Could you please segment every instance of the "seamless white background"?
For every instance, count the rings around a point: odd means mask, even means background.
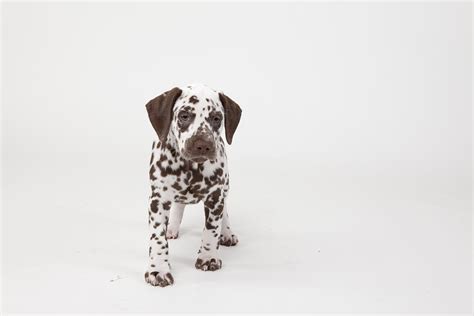
[[[4,312],[354,312],[471,313],[472,294],[471,148],[472,4],[460,3],[394,3],[204,4],[162,3],[2,4],[3,158],[2,287]],[[186,209],[181,238],[171,242],[171,261],[176,284],[167,289],[149,287],[143,280],[147,254],[147,169],[154,132],[148,120],[144,105],[150,99],[171,87],[198,81],[225,92],[242,106],[244,116],[228,151],[231,176],[230,217],[241,243],[234,249],[222,249],[223,270],[204,273],[193,268],[204,219],[201,205]]]

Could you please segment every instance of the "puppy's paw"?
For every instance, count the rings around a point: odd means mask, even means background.
[[[156,268],[149,268],[146,272],[144,276],[145,276],[145,281],[150,284],[154,286],[167,287],[165,286],[171,285],[175,282],[172,275],[169,270],[169,269],[162,271],[152,270]]]
[[[219,240],[220,245],[228,247],[237,245],[238,241],[238,240],[237,236],[230,231],[228,232],[230,233],[221,234]]]
[[[198,269],[205,271],[212,271],[219,270],[222,266],[222,260],[212,257],[200,257],[196,260],[195,267]]]
[[[178,228],[168,227],[166,233],[166,238],[169,239],[177,239],[179,235],[179,230]]]

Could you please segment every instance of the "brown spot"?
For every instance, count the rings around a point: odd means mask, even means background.
[[[196,268],[200,269],[202,267],[203,261],[202,259],[197,259],[195,265]]]
[[[153,162],[154,157],[154,153],[152,152],[150,160],[150,164],[149,162],[150,166]]]
[[[158,200],[152,200],[151,205],[150,203],[150,208],[153,213],[157,213],[158,211]]]
[[[179,191],[183,189],[182,188],[176,181],[172,186],[173,188]]]
[[[155,173],[155,166],[153,165],[151,165],[151,167],[149,171],[149,176],[152,181],[156,180],[157,179],[154,173]]]
[[[193,95],[189,98],[189,102],[193,104],[195,104],[199,102],[199,99],[194,95]]]

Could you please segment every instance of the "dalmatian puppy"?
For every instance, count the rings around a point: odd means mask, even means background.
[[[164,287],[174,283],[168,256],[168,239],[178,238],[180,225],[186,204],[204,203],[205,221],[201,244],[195,264],[196,268],[205,271],[212,271],[220,269],[222,264],[217,252],[219,245],[228,246],[236,245],[238,240],[230,227],[226,203],[229,186],[229,179],[225,146],[221,133],[225,128],[225,137],[228,144],[232,143],[233,136],[240,120],[241,112],[240,106],[224,94],[215,91],[203,85],[190,85],[180,88],[174,88],[149,101],[146,106],[150,121],[158,136],[158,140],[153,143],[149,174],[151,185],[151,194],[149,200],[149,228],[150,232],[149,249],[149,262],[145,277],[146,282],[154,286]]]

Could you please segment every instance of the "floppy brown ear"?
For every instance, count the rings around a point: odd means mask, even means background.
[[[182,94],[182,90],[178,88],[174,88],[166,92],[151,100],[146,104],[146,108],[152,125],[158,135],[159,139],[163,143],[166,141],[169,131],[173,115],[173,108],[176,101],[180,96]]]
[[[219,98],[224,108],[224,117],[225,125],[226,139],[229,145],[232,143],[232,139],[241,117],[241,109],[238,104],[224,94],[219,92]]]

